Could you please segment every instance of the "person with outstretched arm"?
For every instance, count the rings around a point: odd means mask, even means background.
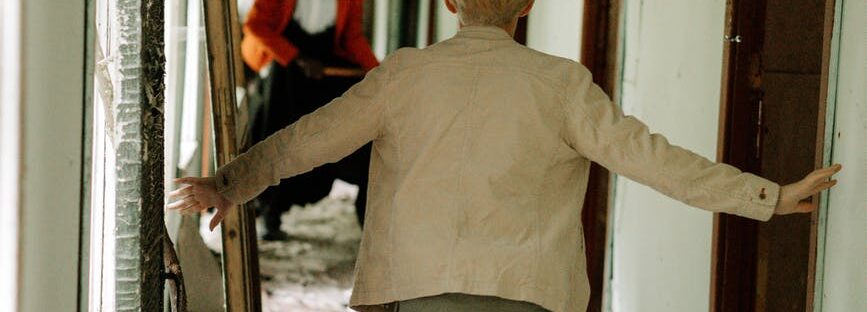
[[[424,49],[404,48],[394,53],[345,94],[266,139],[218,170],[215,177],[178,179],[186,186],[169,194],[177,200],[168,207],[191,213],[216,206],[218,213],[211,222],[212,228],[236,205],[246,202],[279,180],[336,161],[372,141],[368,209],[357,262],[350,307],[359,311],[577,311],[586,309],[590,294],[585,264],[581,213],[591,161],[696,208],[766,221],[776,214],[805,213],[816,209],[805,199],[833,186],[837,181],[827,179],[842,168],[838,165],[816,170],[798,182],[784,186],[725,164],[717,163],[668,142],[662,135],[652,134],[642,122],[625,114],[594,84],[588,70],[574,61],[543,54],[513,41],[517,19],[530,13],[534,0],[445,0],[450,11],[458,14],[462,29],[452,38]]]

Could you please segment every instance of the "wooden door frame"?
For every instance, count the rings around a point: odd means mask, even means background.
[[[818,168],[830,165],[830,151],[824,147],[833,143],[833,126],[826,123],[830,118],[834,118],[833,111],[828,115],[829,103],[833,108],[835,104],[830,88],[836,87],[836,79],[832,82],[832,75],[837,75],[837,58],[834,54],[839,47],[839,19],[842,15],[842,0],[826,0],[823,30],[823,49],[820,88],[820,99],[818,112],[815,165]],[[826,209],[821,196],[813,196],[813,202],[818,208],[811,216],[810,257],[808,261],[808,275],[811,280],[807,285],[807,296],[806,303],[809,311],[814,311],[817,302],[816,293],[821,291],[823,275],[818,267],[821,263],[819,256],[824,249],[824,244],[818,240],[823,237],[825,224],[822,209]],[[821,296],[817,301],[821,305]]]
[[[616,94],[619,66],[619,34],[620,0],[584,0],[581,46],[581,63],[587,67],[593,75],[593,81],[601,87],[605,93],[612,95]],[[588,184],[582,214],[582,221],[585,238],[585,252],[587,267],[587,273],[591,289],[591,297],[586,311],[602,311],[605,282],[606,252],[610,205],[611,175],[609,171],[596,163],[591,163]]]
[[[750,40],[738,43],[741,28],[757,28],[750,23],[760,23],[764,21],[764,10],[755,10],[758,1],[729,0],[726,7],[725,20],[725,38],[723,50],[723,62],[718,140],[717,160],[730,164],[748,172],[758,172],[759,164],[748,156],[755,155],[756,115],[751,112],[750,101],[737,101],[740,97],[747,96],[735,90],[747,90],[750,82],[747,78],[756,75],[759,68],[750,68],[750,59],[744,55],[760,53],[762,48],[762,40]],[[757,221],[718,213],[714,215],[711,264],[710,311],[748,311],[754,302],[753,292],[739,293],[742,289],[755,289],[755,262],[757,243],[754,238],[757,232]],[[753,16],[742,16],[739,12],[752,12]],[[763,34],[751,33],[751,37],[762,38]],[[731,116],[745,116],[748,118],[735,118]]]
[[[205,24],[212,110],[217,167],[224,165],[239,155],[240,149],[236,135],[236,112],[237,106],[236,90],[245,86],[240,50],[240,24],[238,20],[237,2],[233,0],[204,0],[203,5]],[[261,311],[261,294],[259,284],[258,254],[254,212],[242,204],[227,214],[221,224],[223,247],[222,258],[226,308],[231,312],[252,312]]]
[[[760,77],[762,69],[756,63],[755,56],[763,53],[763,45],[766,2],[749,0],[728,0],[726,8],[719,132],[717,160],[733,165],[744,171],[757,173],[761,171],[761,160],[751,156],[759,154],[757,143],[759,110],[753,102],[755,95],[750,93],[750,85],[756,83],[755,77]],[[716,213],[714,217],[710,295],[710,311],[751,311],[755,309],[758,248],[759,222],[736,216]],[[825,6],[822,45],[822,63],[818,106],[815,167],[824,166],[825,124],[832,35],[834,23],[836,0],[825,0]],[[806,311],[813,311],[816,279],[816,260],[819,210],[811,215],[808,265],[807,270]],[[813,202],[818,205],[820,199],[814,195]]]

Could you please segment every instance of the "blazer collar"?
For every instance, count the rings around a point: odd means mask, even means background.
[[[456,37],[461,38],[472,38],[476,39],[497,40],[515,40],[503,29],[498,27],[492,26],[465,26],[460,29],[456,35]]]

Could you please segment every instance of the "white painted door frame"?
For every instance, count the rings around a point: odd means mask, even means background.
[[[3,0],[2,5],[2,94],[2,151],[0,157],[0,202],[2,214],[0,264],[5,272],[14,272],[11,281],[5,277],[0,281],[0,311],[65,311],[78,306],[80,293],[81,184],[84,108],[86,41],[86,0]]]

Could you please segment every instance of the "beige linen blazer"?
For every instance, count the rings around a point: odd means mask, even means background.
[[[778,200],[779,185],[725,164],[718,164],[668,142],[661,134],[651,134],[643,123],[622,113],[594,83],[587,69],[574,61],[547,55],[516,43],[504,30],[493,27],[466,27],[451,39],[424,49],[400,49],[341,97],[259,143],[217,172],[218,191],[234,203],[244,203],[280,180],[342,158],[372,140],[368,208],[357,264],[351,306],[361,311],[381,311],[383,303],[448,293],[487,295],[535,303],[552,311],[585,311],[590,292],[585,265],[583,230],[580,217],[591,161],[695,207],[768,221]]]

